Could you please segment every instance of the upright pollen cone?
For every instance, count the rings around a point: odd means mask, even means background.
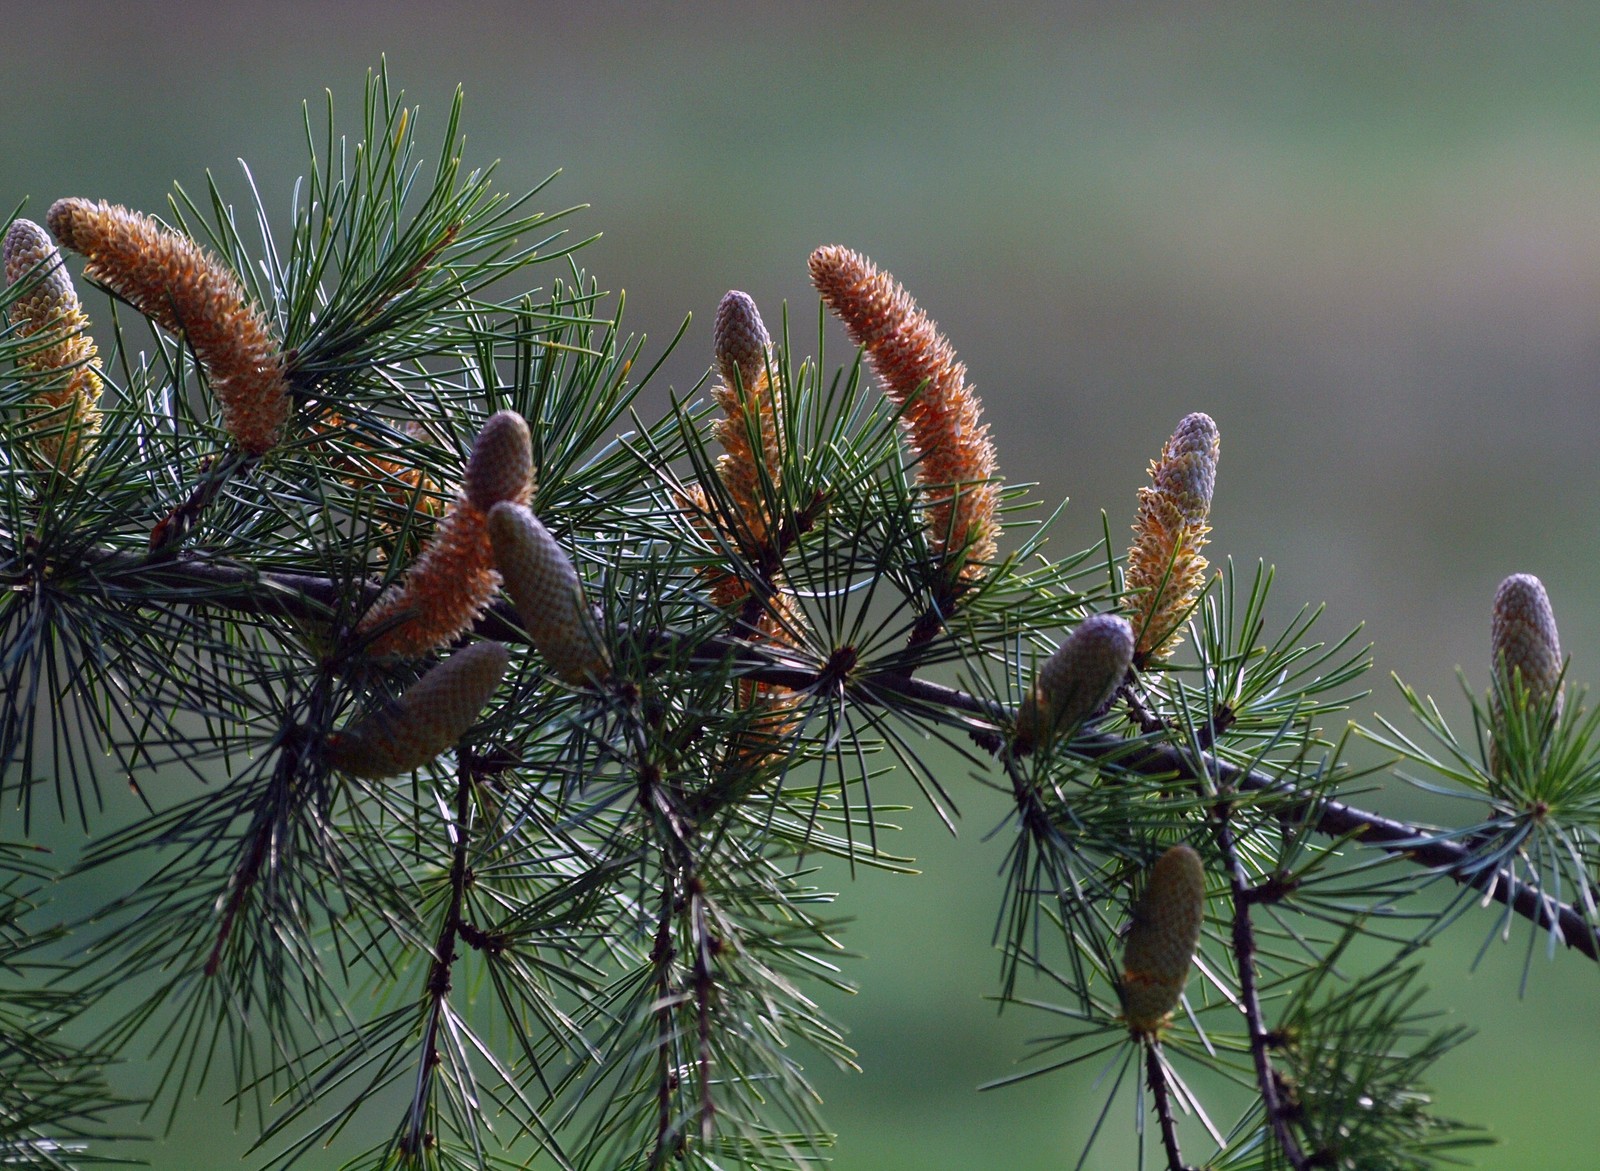
[[[1109,699],[1128,673],[1134,651],[1134,633],[1127,619],[1115,614],[1096,614],[1084,620],[1038,670],[1033,689],[1024,700],[1017,719],[1015,746],[1020,753],[1048,746],[1058,733],[1070,730],[1095,713]]]
[[[524,628],[552,673],[570,684],[579,685],[608,676],[610,667],[606,649],[583,594],[581,583],[573,564],[536,515],[523,504],[506,501],[495,504],[488,515],[488,530],[497,566]]]
[[[326,746],[330,763],[355,776],[378,779],[402,775],[426,764],[455,744],[476,723],[480,712],[497,687],[510,658],[503,643],[488,641],[469,644],[427,671],[405,693],[389,705],[331,735]]]
[[[69,197],[54,203],[47,214],[48,227],[62,245],[87,257],[85,275],[103,284],[170,333],[184,335],[205,371],[222,411],[222,424],[241,449],[256,456],[266,452],[280,440],[290,403],[281,350],[260,313],[232,273],[189,238],[164,227],[151,217],[101,201]]]
[[[369,654],[419,656],[451,642],[470,627],[492,599],[500,583],[487,530],[487,510],[504,501],[521,504],[531,497],[531,454],[528,428],[518,415],[508,411],[489,417],[475,442],[465,473],[465,486],[402,580],[377,599],[357,627],[361,634],[380,630],[368,647]]]
[[[1214,490],[1221,441],[1215,422],[1203,412],[1187,415],[1164,446],[1161,457],[1150,466],[1151,485],[1139,491],[1139,506],[1125,572],[1129,618],[1137,637],[1135,657],[1138,664],[1167,657],[1180,641],[1177,631],[1205,585],[1208,562],[1200,554],[1209,533],[1208,517]]]
[[[1151,871],[1144,892],[1132,907],[1132,922],[1127,935],[1121,984],[1124,1017],[1132,1031],[1142,1036],[1153,1036],[1163,1027],[1180,1000],[1199,941],[1205,906],[1205,876],[1200,856],[1188,845],[1176,845],[1162,854]]]
[[[827,307],[843,322],[853,342],[863,348],[889,399],[905,408],[902,416],[926,511],[926,530],[930,547],[950,579],[948,603],[965,587],[983,576],[995,555],[999,493],[995,452],[981,417],[981,404],[952,345],[900,284],[859,253],[834,244],[815,250],[808,261],[812,280]]]
[[[18,336],[30,344],[18,358],[19,371],[38,384],[31,397],[34,460],[43,467],[58,467],[70,472],[88,458],[102,419],[96,405],[102,386],[96,345],[86,331],[87,319],[59,251],[41,226],[20,218],[7,229],[2,249],[6,287],[25,286],[9,307],[8,316]]]

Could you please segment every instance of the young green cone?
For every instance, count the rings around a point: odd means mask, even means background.
[[[487,419],[476,440],[465,470],[463,488],[468,500],[480,511],[486,513],[499,501],[527,502],[531,493],[532,463],[530,432],[525,419],[514,410],[500,410]]]
[[[1020,753],[1047,746],[1059,732],[1069,730],[1093,714],[1110,698],[1129,670],[1134,650],[1133,628],[1125,618],[1112,614],[1098,614],[1085,619],[1038,670],[1033,689],[1025,699],[1018,714],[1015,747]]]
[[[610,667],[605,647],[583,594],[582,586],[572,562],[532,511],[523,504],[508,501],[495,504],[488,514],[487,526],[496,564],[525,629],[552,673],[567,683],[578,685],[608,676]]]
[[[1549,599],[1541,580],[1531,574],[1515,574],[1506,578],[1497,589],[1492,609],[1491,646],[1494,677],[1490,698],[1494,729],[1489,748],[1491,772],[1498,774],[1501,770],[1500,737],[1506,730],[1505,703],[1515,695],[1513,680],[1519,681],[1530,710],[1549,705],[1551,720],[1559,718],[1563,702],[1561,683],[1563,664],[1557,627]]]
[[[1154,864],[1144,891],[1132,908],[1132,922],[1126,941],[1121,986],[1124,1016],[1132,1032],[1150,1036],[1161,1029],[1179,1002],[1198,944],[1205,907],[1205,874],[1199,855],[1188,845],[1176,845],[1165,852]]]
[[[379,779],[402,775],[424,765],[455,744],[470,729],[498,685],[510,658],[506,645],[487,640],[466,646],[429,670],[394,702],[328,737],[328,758],[333,765],[356,776]]]

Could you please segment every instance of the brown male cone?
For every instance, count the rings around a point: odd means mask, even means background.
[[[1134,650],[1134,635],[1129,622],[1118,614],[1095,614],[1084,620],[1038,669],[1034,686],[1025,698],[1018,714],[1015,744],[1020,753],[1047,746],[1057,734],[1075,727],[1105,704],[1128,673]]]
[[[86,331],[87,319],[58,249],[41,226],[20,218],[7,229],[2,249],[6,287],[29,285],[9,306],[8,316],[19,337],[37,346],[18,357],[18,370],[39,380],[32,398],[28,424],[33,443],[32,455],[41,467],[58,467],[70,472],[85,460],[94,444],[101,417],[96,405],[102,386],[96,345]]]
[[[488,640],[468,645],[428,670],[399,699],[328,737],[328,759],[334,766],[354,775],[376,780],[402,775],[424,765],[454,745],[471,728],[498,685],[510,658],[506,645]]]
[[[508,501],[495,504],[488,513],[487,528],[496,563],[525,630],[552,673],[569,684],[579,685],[608,676],[610,667],[605,648],[583,593],[581,582],[570,559],[533,512],[523,504]]]
[[[502,411],[490,417],[480,432],[467,463],[464,488],[400,583],[385,591],[363,616],[358,628],[363,633],[387,626],[367,648],[371,655],[421,655],[449,643],[469,628],[489,603],[500,583],[486,527],[486,512],[501,500],[521,504],[531,496],[531,454],[528,427],[514,412]]]
[[[808,262],[812,281],[828,308],[844,323],[853,342],[863,348],[889,399],[905,408],[902,417],[916,464],[926,515],[926,531],[931,549],[956,586],[969,585],[985,575],[995,555],[1000,492],[995,452],[981,417],[981,404],[951,343],[892,275],[877,268],[866,256],[839,245],[815,249]]]
[[[1132,922],[1126,938],[1121,986],[1124,1016],[1131,1030],[1141,1035],[1157,1034],[1179,1003],[1197,948],[1204,918],[1205,876],[1200,856],[1188,845],[1176,845],[1163,853],[1152,868],[1144,892],[1132,907]]]
[[[139,213],[101,201],[67,197],[54,203],[46,216],[50,230],[62,245],[87,257],[84,275],[106,286],[168,332],[185,336],[205,371],[222,410],[222,424],[243,451],[260,456],[280,439],[290,403],[280,346],[234,274],[192,240]]]

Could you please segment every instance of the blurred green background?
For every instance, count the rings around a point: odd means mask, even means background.
[[[773,321],[787,299],[808,335],[816,318],[803,263],[813,246],[836,241],[865,251],[898,276],[952,337],[983,396],[1006,477],[1073,500],[1060,534],[1064,553],[1099,538],[1101,509],[1124,532],[1146,465],[1181,414],[1207,410],[1224,434],[1212,558],[1275,562],[1279,604],[1327,601],[1328,635],[1362,622],[1376,648],[1375,693],[1355,714],[1398,711],[1391,670],[1462,712],[1454,665],[1485,684],[1489,597],[1508,572],[1537,572],[1550,589],[1577,682],[1600,676],[1596,447],[1600,434],[1600,8],[1592,4],[768,4],[6,4],[0,40],[0,197],[37,219],[59,195],[102,197],[159,213],[173,179],[198,194],[207,167],[243,199],[236,157],[247,160],[270,210],[285,209],[302,162],[300,101],[319,109],[327,86],[353,128],[363,74],[383,53],[437,141],[453,87],[465,86],[469,165],[501,159],[500,185],[518,191],[563,168],[544,205],[593,204],[571,227],[605,234],[583,257],[605,288],[626,289],[630,325],[664,342],[687,312],[696,317],[653,402],[695,383],[709,359],[709,320],[723,290],[749,290]],[[1003,842],[981,842],[1003,810],[952,766],[965,817],[956,841],[919,810],[895,847],[918,856],[928,873],[916,879],[860,878],[843,892],[861,994],[830,1005],[850,1025],[866,1073],[820,1076],[841,1170],[1071,1167],[1105,1090],[1062,1076],[979,1097],[973,1086],[1007,1071],[1045,1019],[988,1004],[999,962],[989,946]],[[1538,960],[1527,999],[1515,997],[1520,946],[1499,949],[1468,975],[1487,917],[1477,915],[1445,942],[1429,971],[1437,1001],[1483,1032],[1438,1071],[1440,1110],[1488,1125],[1507,1142],[1476,1161],[1500,1169],[1592,1167],[1598,972],[1578,959]],[[227,1113],[202,1107],[141,1156],[166,1169],[236,1166]],[[1132,1167],[1126,1089],[1091,1167]],[[1388,801],[1395,813],[1430,815],[1409,793]]]

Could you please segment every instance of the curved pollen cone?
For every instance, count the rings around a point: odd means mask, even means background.
[[[223,426],[242,450],[260,456],[280,439],[290,404],[281,351],[263,318],[233,274],[192,240],[167,228],[150,217],[103,201],[71,198],[56,201],[47,214],[48,227],[62,245],[86,256],[85,275],[104,285],[170,333],[183,334],[204,368],[222,411]]]
[[[532,511],[520,502],[502,501],[490,509],[487,525],[494,558],[524,628],[552,673],[569,684],[579,685],[607,677],[611,668],[604,644],[583,594],[581,582],[570,559]]]
[[[389,589],[370,607],[357,628],[363,634],[399,618],[369,645],[369,654],[417,656],[447,644],[469,628],[488,605],[500,583],[487,530],[487,511],[500,502],[520,503],[529,497],[531,458],[526,423],[515,412],[503,411],[489,417],[475,442],[466,470],[466,490],[458,497],[401,582]]]
[[[1208,562],[1200,554],[1210,530],[1207,521],[1215,484],[1221,437],[1211,416],[1195,412],[1185,417],[1165,444],[1160,459],[1150,465],[1151,486],[1140,489],[1134,541],[1128,555],[1125,577],[1130,621],[1137,635],[1136,656],[1139,662],[1167,657],[1180,641],[1177,631],[1205,584]]]
[[[39,379],[41,385],[31,399],[36,462],[43,467],[58,467],[71,471],[86,459],[95,441],[101,418],[96,405],[102,386],[96,345],[86,331],[88,321],[57,247],[42,227],[26,219],[14,221],[4,236],[3,259],[6,287],[27,286],[9,307],[8,315],[20,338],[33,340],[38,346],[17,359],[20,368]]]
[[[532,457],[529,427],[523,417],[513,410],[502,410],[489,417],[476,440],[465,471],[463,488],[469,501],[486,515],[496,503],[503,501],[526,503],[532,495]]]
[[[1018,715],[1015,744],[1018,751],[1029,751],[1040,746],[1048,746],[1058,733],[1074,728],[1101,708],[1126,676],[1133,658],[1135,641],[1132,628],[1125,618],[1112,614],[1096,614],[1084,620],[1038,670],[1033,689],[1025,699]]]
[[[329,762],[355,776],[378,779],[402,775],[424,765],[454,745],[470,729],[500,682],[510,657],[506,645],[487,640],[465,646],[426,672],[393,703],[331,735],[326,743]]]
[[[1144,891],[1132,908],[1132,922],[1127,935],[1121,984],[1124,1017],[1133,1032],[1147,1037],[1160,1031],[1179,1002],[1199,941],[1205,907],[1205,875],[1200,856],[1188,845],[1177,845],[1164,852],[1154,865]]]
[[[905,408],[903,417],[926,509],[926,528],[930,545],[957,589],[980,578],[995,555],[999,488],[995,483],[996,459],[986,425],[981,423],[981,405],[951,344],[899,283],[861,254],[840,246],[824,246],[810,255],[810,275],[825,304],[845,325],[852,340],[865,351],[889,398]]]

